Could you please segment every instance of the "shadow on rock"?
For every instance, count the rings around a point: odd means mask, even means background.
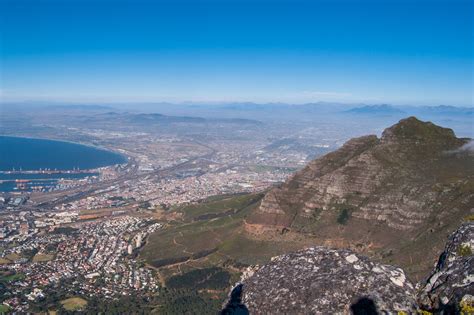
[[[248,308],[243,304],[242,303],[242,293],[243,285],[239,284],[232,290],[229,301],[225,307],[221,312],[220,314],[223,315],[248,315],[249,313]]]
[[[352,304],[350,308],[353,315],[376,315],[378,314],[376,305],[372,299],[365,297],[359,299],[356,303]]]

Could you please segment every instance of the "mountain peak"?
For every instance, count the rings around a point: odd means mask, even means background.
[[[398,141],[422,141],[425,143],[435,142],[439,143],[440,142],[447,143],[457,139],[452,129],[440,127],[430,122],[424,122],[412,116],[401,120],[396,124],[384,130],[381,140],[384,142]]]

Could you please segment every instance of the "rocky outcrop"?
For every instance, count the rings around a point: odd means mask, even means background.
[[[323,247],[315,247],[275,257],[267,265],[248,268],[243,274],[240,282],[236,285],[222,314],[398,314],[412,314],[427,311],[437,314],[474,314],[474,222],[464,224],[451,235],[434,270],[427,279],[415,287],[407,278],[403,270],[394,266],[372,262],[366,257],[345,249],[336,250]]]
[[[322,247],[315,247],[293,253],[276,257],[268,264],[260,268],[241,283],[238,287],[241,291],[240,304],[245,306],[251,314],[324,314],[347,313],[351,310],[360,308],[379,311],[399,311],[412,312],[416,310],[415,292],[414,288],[401,269],[386,265],[374,263],[367,258],[354,253],[348,250],[332,250]]]
[[[436,265],[435,269],[422,286],[420,298],[420,305],[425,309],[433,311],[445,311],[445,313],[458,313],[470,307],[474,313],[474,223],[466,223],[450,236],[449,240]]]

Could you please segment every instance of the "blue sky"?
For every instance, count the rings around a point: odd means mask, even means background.
[[[378,0],[272,1],[268,0],[246,1],[150,1],[90,1],[0,0],[0,92],[2,100],[44,100],[89,102],[132,101],[212,102],[225,101],[284,102],[299,103],[321,101],[359,102],[422,105],[452,104],[473,106],[473,0]]]

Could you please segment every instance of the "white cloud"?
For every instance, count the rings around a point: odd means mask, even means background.
[[[448,153],[454,154],[459,153],[466,153],[473,154],[474,152],[474,140],[471,140],[459,148],[455,150],[448,151]]]

